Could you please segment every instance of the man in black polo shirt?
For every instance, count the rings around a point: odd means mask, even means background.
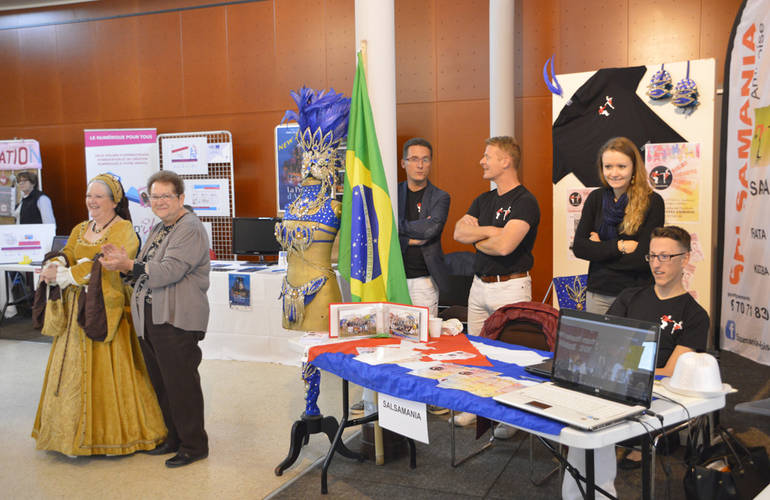
[[[483,178],[494,182],[497,188],[482,194],[475,199],[468,211],[456,224],[453,238],[462,243],[473,244],[477,251],[474,266],[475,277],[470,291],[468,307],[468,334],[479,335],[486,319],[501,306],[517,302],[531,300],[531,280],[529,272],[533,265],[532,251],[540,218],[538,201],[520,182],[520,146],[511,136],[487,138],[485,151],[480,163],[483,169]]]
[[[428,179],[432,163],[432,146],[427,140],[420,138],[413,138],[404,143],[401,163],[406,173],[406,180],[398,185],[398,222],[399,238],[410,297],[414,305],[429,307],[431,317],[437,316],[438,310],[439,287],[443,285],[449,273],[445,265],[441,242],[441,236],[448,214],[450,203],[449,194],[433,185]]]
[[[487,138],[485,151],[480,163],[483,170],[483,178],[496,184],[496,189],[483,193],[474,200],[467,213],[455,224],[454,239],[462,243],[473,244],[477,251],[474,264],[475,275],[468,299],[468,334],[479,335],[486,319],[497,309],[508,304],[531,300],[531,279],[528,273],[533,264],[532,251],[540,218],[539,206],[536,199],[520,182],[520,147],[514,138],[506,136]],[[512,437],[515,431],[512,427],[500,423],[494,430],[495,438],[506,439]],[[455,416],[454,425],[469,425],[475,421],[475,415],[464,412]]]

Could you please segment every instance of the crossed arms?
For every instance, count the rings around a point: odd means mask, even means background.
[[[488,255],[503,256],[511,254],[520,244],[530,229],[530,225],[526,221],[518,219],[510,219],[503,228],[492,226],[480,226],[476,217],[466,214],[455,224],[454,239],[462,243],[471,244],[478,250]]]

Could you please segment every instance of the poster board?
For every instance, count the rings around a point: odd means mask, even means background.
[[[43,260],[44,256],[51,248],[56,228],[55,224],[14,224],[10,225],[0,225],[0,264],[18,263],[27,258],[35,263]]]
[[[301,170],[302,154],[296,139],[296,134],[299,130],[299,125],[295,123],[276,125],[274,133],[275,147],[276,189],[277,215],[282,216],[287,206],[299,196],[302,177]]]
[[[715,99],[715,59],[703,59],[690,61],[690,78],[696,82],[699,92],[699,105],[690,115],[671,104],[670,100],[654,101],[646,95],[647,85],[653,74],[660,69],[660,63],[649,65],[637,88],[637,95],[664,121],[698,150],[698,173],[687,173],[690,179],[697,175],[697,195],[686,195],[692,212],[685,220],[678,216],[673,221],[668,204],[682,206],[682,198],[675,188],[663,195],[667,202],[666,224],[676,224],[690,232],[693,238],[693,252],[688,271],[690,275],[686,283],[698,302],[712,315],[713,263],[714,223],[716,215],[713,196],[716,161],[714,149]],[[588,261],[576,258],[570,249],[574,232],[582,210],[582,204],[593,187],[585,187],[572,172],[553,185],[553,277],[586,274],[588,269]],[[562,109],[571,97],[596,71],[556,75],[563,89],[563,96],[552,95],[552,122],[556,121]],[[687,70],[687,61],[665,63],[665,68],[672,76],[674,84],[685,77]],[[680,161],[671,156],[667,161]]]
[[[232,245],[232,219],[235,215],[235,205],[233,171],[233,149],[232,134],[228,131],[203,131],[193,132],[159,134],[157,138],[160,155],[159,164],[160,170],[173,170],[185,181],[185,204],[192,206],[193,210],[203,223],[211,228],[210,235],[216,258],[222,260],[233,260]],[[192,159],[193,155],[189,149],[195,147],[195,159],[194,166],[183,166],[186,162],[175,161],[181,159]],[[188,147],[187,153],[172,150]],[[205,169],[200,165],[205,157]]]
[[[39,142],[33,139],[0,140],[0,224],[15,224],[16,220],[13,214],[16,205],[21,201],[22,195],[21,191],[16,188],[16,175],[23,171],[34,172],[38,178],[38,186],[42,191],[42,163]]]
[[[132,129],[84,129],[86,176],[88,180],[102,173],[110,173],[119,177],[129,203],[129,209],[135,230],[144,244],[151,229],[158,220],[152,212],[146,187],[147,178],[158,170],[157,131],[153,128],[136,128]]]

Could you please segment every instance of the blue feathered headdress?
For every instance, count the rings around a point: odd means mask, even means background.
[[[312,135],[321,129],[321,136],[326,136],[330,131],[335,142],[342,140],[346,135],[351,98],[347,98],[341,93],[336,93],[332,88],[328,93],[324,90],[317,91],[303,86],[298,92],[293,91],[289,92],[297,105],[297,111],[291,110],[286,111],[282,121],[293,120],[299,124],[300,134],[309,129]]]

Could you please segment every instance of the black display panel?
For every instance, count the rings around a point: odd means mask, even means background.
[[[282,249],[277,241],[275,237],[275,224],[281,220],[280,218],[264,217],[258,217],[254,218],[232,218],[232,250],[234,255],[277,255]]]

